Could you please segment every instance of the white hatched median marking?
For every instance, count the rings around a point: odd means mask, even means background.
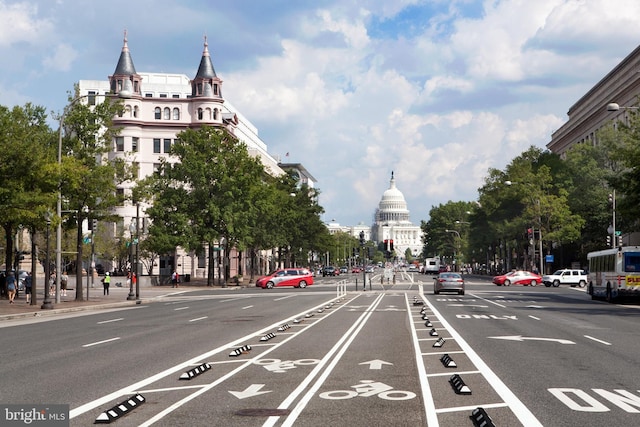
[[[115,319],[108,320],[97,322],[99,324],[104,324],[114,322],[121,321],[125,319],[123,318],[119,318]]]
[[[96,342],[83,345],[81,346],[84,347],[89,347],[105,343],[114,341],[120,339],[120,337],[116,337],[114,338],[113,338]]]
[[[598,339],[597,338],[586,335],[584,335],[584,337],[592,340],[603,344],[606,345],[612,345],[611,343]]]

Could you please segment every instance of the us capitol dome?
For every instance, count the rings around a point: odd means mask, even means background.
[[[402,192],[397,188],[393,172],[392,171],[389,187],[383,194],[378,207],[375,212],[375,219],[371,231],[371,238],[377,243],[384,242],[384,240],[393,240],[395,253],[398,259],[404,259],[406,250],[410,248],[414,257],[420,256],[422,248],[422,231],[420,226],[414,225],[410,220],[409,212],[406,201]]]

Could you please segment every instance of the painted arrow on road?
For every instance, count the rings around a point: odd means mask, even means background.
[[[360,365],[366,365],[368,364],[372,370],[379,370],[381,369],[383,365],[393,365],[393,363],[388,362],[377,359],[378,360],[373,360],[365,362],[360,363]]]
[[[240,399],[244,399],[249,397],[253,397],[258,395],[268,393],[272,391],[259,391],[266,385],[262,384],[253,384],[248,387],[243,391],[228,391],[236,397]]]
[[[547,338],[534,337],[512,336],[497,336],[493,337],[488,337],[488,338],[505,340],[516,341],[522,342],[526,340],[531,341],[545,341],[556,342],[562,344],[575,344],[575,342],[568,340],[563,339]]]

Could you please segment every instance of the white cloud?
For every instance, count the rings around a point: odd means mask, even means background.
[[[66,71],[70,70],[73,63],[78,56],[77,51],[67,44],[59,44],[55,49],[52,55],[44,58],[43,63],[44,67],[56,70]]]
[[[35,16],[38,14],[38,6],[30,2],[21,2],[12,4],[5,1],[0,1],[0,47],[9,46],[18,43],[25,42],[32,44],[41,39],[42,35],[50,31],[53,26],[49,19],[39,19]]]

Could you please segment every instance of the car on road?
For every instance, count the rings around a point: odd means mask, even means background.
[[[520,270],[516,270],[502,275],[495,276],[493,279],[493,283],[499,286],[521,285],[530,286],[528,285],[535,286],[542,283],[542,278],[539,274],[533,273],[529,271]]]
[[[456,292],[460,295],[464,295],[465,291],[465,284],[464,279],[460,273],[450,272],[442,272],[437,275],[434,279],[434,288],[433,293],[437,295],[441,292],[448,292],[452,291]]]
[[[371,265],[370,265],[366,267],[365,270],[366,273],[374,273],[375,271],[375,267]]]
[[[333,266],[324,266],[322,270],[322,275],[323,277],[328,276],[336,276],[340,274],[338,269],[337,269]]]
[[[362,271],[363,270],[359,267],[353,267],[351,272],[354,273],[361,273]]]
[[[549,286],[557,287],[562,284],[566,284],[572,287],[578,286],[581,287],[585,287],[588,281],[588,276],[586,271],[578,269],[560,269],[549,275],[543,275],[542,280],[546,287],[551,287]]]
[[[346,266],[341,266],[339,270],[341,274],[345,274],[348,273],[348,267]]]
[[[314,283],[313,275],[309,270],[302,268],[288,268],[286,269],[281,269],[273,271],[269,275],[261,277],[256,281],[256,287],[266,288],[270,289],[274,287],[287,286],[292,286],[298,288],[304,288]]]

